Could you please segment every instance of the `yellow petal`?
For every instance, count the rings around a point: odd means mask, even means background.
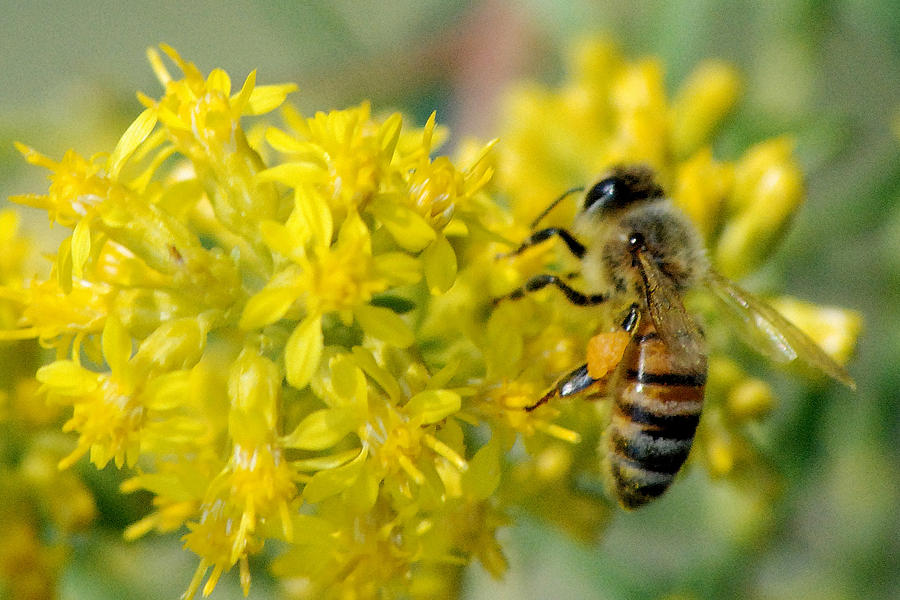
[[[75,227],[71,239],[71,244],[72,276],[77,279],[84,279],[83,268],[89,258],[91,250],[91,235],[89,219],[83,217]]]
[[[39,368],[36,374],[36,379],[41,383],[50,388],[56,393],[66,396],[76,396],[89,393],[98,387],[97,374],[88,371],[70,360],[61,360]]]
[[[59,287],[66,295],[72,292],[72,278],[73,268],[72,264],[71,243],[71,237],[61,242],[57,252],[56,263],[56,273]]]
[[[324,409],[316,411],[306,416],[292,432],[282,440],[282,444],[287,447],[309,450],[323,450],[335,445],[354,429],[360,420],[352,410],[339,409]]]
[[[330,363],[332,389],[334,394],[329,394],[325,401],[330,407],[351,406],[361,411],[365,409],[368,394],[366,381],[364,373],[357,365],[355,360],[349,355],[342,354],[333,358]]]
[[[713,234],[721,219],[723,201],[730,195],[733,184],[733,165],[715,162],[710,147],[704,147],[679,166],[676,185],[673,191],[673,198],[707,239]]]
[[[383,123],[379,131],[380,148],[383,156],[389,157],[393,155],[395,149],[400,136],[400,132],[402,127],[402,117],[400,113],[394,113]]]
[[[109,315],[106,320],[102,334],[101,340],[103,353],[104,357],[112,372],[121,372],[125,367],[132,353],[132,338],[117,317],[113,315]]]
[[[296,258],[303,255],[309,237],[308,231],[302,236],[297,235],[285,225],[276,221],[267,220],[260,223],[260,233],[265,243],[274,251],[287,258]]]
[[[226,71],[220,68],[214,68],[209,74],[206,81],[207,87],[210,91],[216,91],[221,92],[227,96],[231,94],[231,81]]]
[[[445,292],[450,289],[455,281],[457,272],[457,259],[454,249],[444,235],[439,235],[424,251],[422,255],[426,280],[431,293],[436,295]]]
[[[320,183],[325,181],[326,175],[320,166],[313,163],[305,162],[291,162],[289,163],[283,163],[262,171],[257,174],[257,180],[264,182],[271,181],[279,182],[291,187],[295,187],[303,183]]]
[[[291,461],[291,466],[300,472],[306,472],[317,471],[336,468],[347,463],[359,455],[359,449],[353,449],[333,454],[327,455],[293,461]]]
[[[267,358],[258,354],[255,350],[245,349],[232,364],[228,379],[228,396],[230,400],[229,423],[228,428],[231,436],[237,444],[252,446],[266,443],[272,438],[277,419],[277,409],[282,387],[282,377],[276,364]]]
[[[401,401],[402,394],[398,383],[391,373],[377,364],[374,357],[371,352],[361,346],[357,346],[352,349],[353,357],[361,369],[379,385],[388,395],[392,401],[396,403]]]
[[[329,206],[321,194],[310,186],[298,186],[295,191],[295,210],[300,214],[313,243],[323,247],[328,247],[331,243],[333,232],[333,217]]]
[[[244,110],[250,99],[251,95],[254,90],[256,82],[256,77],[257,73],[255,69],[250,72],[243,82],[241,90],[234,96],[230,99],[230,103],[233,111],[234,111],[239,115],[244,113]]]
[[[111,179],[117,179],[124,164],[137,148],[151,133],[157,122],[157,112],[152,109],[145,109],[131,124],[120,139],[116,147],[107,162],[107,169]]]
[[[417,213],[408,207],[402,205],[391,199],[385,198],[380,198],[370,203],[370,210],[385,227],[400,247],[412,252],[417,252],[423,249],[437,237],[433,228]]]
[[[429,424],[437,422],[459,411],[461,406],[461,399],[458,393],[448,390],[427,390],[414,395],[405,406],[404,411],[411,416],[421,417],[423,424]]]
[[[370,463],[368,466],[365,465],[354,483],[342,492],[341,502],[344,507],[353,514],[364,514],[371,510],[377,500],[380,487],[380,482],[375,473]]]
[[[323,336],[321,326],[321,316],[308,317],[298,325],[289,338],[285,348],[285,364],[287,381],[295,388],[301,389],[306,386],[318,366],[323,351]]]
[[[463,474],[462,484],[464,491],[476,499],[481,500],[486,499],[491,496],[499,485],[501,472],[500,464],[501,454],[500,444],[495,437],[479,449],[468,462],[468,470]]]
[[[389,309],[370,305],[362,305],[353,310],[356,318],[365,333],[399,348],[405,348],[411,345],[415,338],[409,327],[402,318]]]
[[[302,140],[275,127],[268,127],[265,132],[265,140],[276,150],[280,152],[297,154],[311,151],[319,148],[308,141]]]
[[[348,488],[356,481],[362,470],[367,453],[363,449],[356,458],[348,464],[316,473],[306,485],[303,491],[303,498],[306,502],[315,503],[339,493]]]
[[[240,328],[246,331],[257,329],[281,319],[298,297],[299,290],[295,287],[280,287],[271,286],[263,289],[250,298],[244,308],[239,323]]]
[[[284,103],[286,96],[297,89],[296,84],[280,84],[276,85],[265,85],[257,86],[253,89],[246,107],[243,111],[243,114],[252,115],[260,115],[271,111]]]

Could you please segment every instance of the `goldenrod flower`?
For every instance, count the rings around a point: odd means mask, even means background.
[[[379,569],[380,554],[372,554],[372,570],[383,582],[404,580],[415,562],[460,563],[454,552],[496,555],[492,534],[463,535],[447,521],[486,511],[484,490],[472,497],[462,430],[451,419],[461,411],[463,392],[448,384],[456,371],[424,362],[417,352],[401,352],[416,343],[414,311],[453,286],[459,263],[453,240],[483,228],[477,196],[492,174],[483,151],[462,171],[446,157],[432,157],[433,145],[443,136],[433,115],[422,129],[404,131],[401,114],[374,118],[367,104],[306,118],[290,107],[283,108],[284,130],[270,122],[252,146],[241,119],[279,108],[294,85],[257,86],[253,72],[235,94],[221,69],[204,76],[168,46],[161,47],[183,74],[175,78],[154,50],[148,56],[165,91],[159,100],[140,94],[144,109],[108,156],[83,157],[71,150],[58,162],[19,144],[27,160],[51,171],[48,194],[16,196],[14,201],[45,210],[53,221],[73,231],[60,246],[50,278],[6,287],[3,294],[18,311],[2,335],[8,338],[37,338],[56,349],[57,359],[37,371],[45,395],[74,411],[63,429],[78,433],[78,445],[60,464],[63,469],[87,453],[98,468],[110,463],[137,471],[122,489],[154,492],[156,511],[128,528],[127,537],[186,527],[185,545],[202,559],[186,595],[211,592],[222,573],[239,564],[244,590],[251,584],[247,556],[259,552],[269,539],[306,541],[299,506],[321,506],[322,518],[343,505],[334,527],[349,533],[367,512],[374,548],[397,538],[390,530],[414,532],[421,540],[401,551],[396,570]],[[347,581],[380,587],[361,570]],[[329,546],[327,540],[314,540],[318,552]],[[425,533],[444,528],[442,537]]]

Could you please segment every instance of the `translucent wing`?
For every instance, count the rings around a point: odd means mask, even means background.
[[[698,326],[684,307],[680,295],[670,278],[660,271],[658,267],[641,250],[635,253],[638,259],[640,271],[645,287],[647,307],[658,334],[670,352],[672,362],[680,368],[692,372],[705,372],[705,344]]]
[[[710,289],[721,302],[738,320],[755,349],[777,362],[787,363],[799,359],[854,390],[856,385],[845,369],[825,353],[815,342],[772,307],[765,303],[720,274],[710,270],[707,279]]]

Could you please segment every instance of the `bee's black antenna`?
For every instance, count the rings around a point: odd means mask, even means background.
[[[531,229],[535,229],[540,222],[563,200],[571,194],[584,191],[584,188],[579,186],[568,190],[552,202],[547,208],[543,210],[531,224]]]

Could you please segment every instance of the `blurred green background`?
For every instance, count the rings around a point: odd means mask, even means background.
[[[57,158],[70,146],[85,154],[109,149],[140,108],[134,90],[155,94],[160,90],[145,59],[145,48],[166,41],[206,72],[221,65],[238,81],[256,67],[260,83],[299,82],[297,102],[304,111],[342,107],[370,98],[376,109],[401,108],[422,122],[433,109],[452,132],[451,145],[467,135],[493,137],[499,112],[498,98],[509,82],[528,77],[551,83],[561,80],[563,51],[573,36],[607,32],[632,57],[654,53],[664,61],[671,91],[701,58],[720,57],[736,64],[745,76],[745,99],[719,139],[718,155],[730,159],[752,143],[780,133],[794,133],[809,185],[808,202],[762,280],[807,300],[853,308],[864,313],[866,328],[850,370],[860,386],[856,393],[834,387],[814,390],[771,371],[782,403],[759,435],[767,455],[787,481],[771,534],[764,542],[745,536],[744,510],[729,490],[694,470],[660,502],[634,514],[618,514],[598,546],[581,546],[544,525],[524,518],[503,533],[511,568],[503,582],[492,581],[476,564],[467,571],[464,598],[703,598],[816,599],[895,598],[900,588],[900,403],[900,37],[900,4],[896,0],[676,1],[669,2],[497,0],[478,2],[349,0],[287,3],[263,0],[258,2],[48,2],[0,3],[0,193],[39,192],[44,173],[27,165],[12,148],[16,139]],[[118,496],[115,474],[84,472],[99,499],[100,525],[77,539],[62,584],[62,598],[175,598],[185,589],[196,559],[180,550],[176,537],[152,537],[130,545],[119,541],[122,526],[142,514],[144,498]],[[257,569],[250,597],[269,598],[278,587]],[[212,595],[218,599],[242,597],[232,572]],[[45,231],[44,217],[33,212],[24,219],[29,230]]]

